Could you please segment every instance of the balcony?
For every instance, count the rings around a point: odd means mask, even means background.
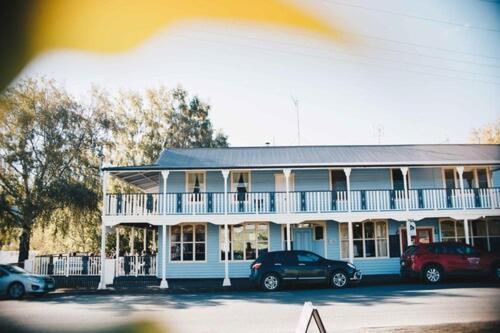
[[[196,193],[157,193],[105,194],[104,211],[105,216],[143,216],[166,215],[225,215],[227,203],[227,214],[252,214],[323,213],[348,212],[348,191],[296,191],[288,193],[274,192],[222,193],[218,192]],[[412,211],[435,210],[455,210],[464,209],[500,209],[500,188],[487,188],[465,189],[463,201],[460,189],[441,189],[408,189],[408,210]],[[403,211],[407,209],[405,190],[352,190],[350,203],[352,212],[366,212]],[[289,208],[287,203],[289,197]]]

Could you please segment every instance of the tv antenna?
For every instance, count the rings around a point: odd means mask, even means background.
[[[381,141],[384,135],[384,126],[381,124],[379,124],[375,129],[375,135],[377,138],[378,145],[382,144],[381,143]]]
[[[297,138],[298,144],[300,147],[301,143],[300,126],[299,107],[299,102],[292,94],[291,98],[296,110],[297,128]]]

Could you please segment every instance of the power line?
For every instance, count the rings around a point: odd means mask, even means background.
[[[405,61],[391,59],[387,59],[378,57],[372,57],[360,55],[353,54],[352,52],[348,52],[336,50],[327,50],[322,48],[308,47],[311,49],[315,49],[320,50],[325,52],[345,54],[349,56],[352,56],[360,58],[376,59],[382,61],[392,63],[397,63],[405,65],[415,66],[420,67],[426,67],[430,69],[437,70],[441,70],[464,74],[471,75],[476,75],[496,78],[500,78],[500,75],[484,73],[472,72],[468,71],[442,67]],[[259,41],[269,42],[275,44],[279,44],[283,45],[294,46],[304,48],[304,45],[297,44],[293,43],[272,41],[253,37],[245,37],[248,39]],[[242,36],[238,36],[229,34],[219,33],[221,35],[240,38]]]
[[[492,28],[483,27],[465,24],[438,19],[420,16],[404,13],[394,11],[385,9],[375,8],[351,3],[347,3],[331,0],[321,0],[324,2],[336,5],[344,6],[354,8],[386,14],[399,16],[417,20],[430,22],[435,23],[445,24],[458,27],[485,31],[499,33],[500,30]]]
[[[351,60],[334,58],[304,53],[296,52],[292,52],[273,49],[268,48],[259,46],[251,45],[247,45],[239,43],[233,43],[233,44],[245,47],[253,48],[276,53],[276,52],[289,55],[288,54],[292,53],[303,56],[324,59],[332,61],[337,61],[369,66],[374,67],[384,68],[392,70],[400,71],[430,76],[446,78],[455,80],[468,81],[472,81],[487,84],[500,85],[500,82],[487,81],[476,79],[459,77],[441,74],[418,71],[387,66],[379,64],[369,63]],[[185,36],[181,36],[173,36],[176,37],[183,38],[189,40],[195,39],[201,41],[210,43],[225,44],[220,41],[209,40]]]

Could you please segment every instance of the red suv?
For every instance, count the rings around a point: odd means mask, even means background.
[[[401,257],[400,266],[400,273],[402,278],[419,277],[426,283],[435,284],[441,282],[445,276],[458,275],[486,275],[491,274],[495,279],[500,280],[500,256],[497,254],[486,252],[462,243],[448,242],[442,242],[440,243],[419,244],[410,247],[405,251]]]

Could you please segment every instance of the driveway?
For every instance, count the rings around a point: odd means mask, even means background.
[[[36,328],[66,329],[91,328],[101,327],[138,319],[150,319],[170,328],[169,332],[293,332],[304,301],[311,301],[318,309],[328,332],[358,332],[368,328],[400,326],[431,325],[450,323],[465,323],[500,320],[500,288],[496,285],[481,283],[455,283],[438,286],[428,286],[415,284],[380,286],[360,286],[343,290],[320,289],[304,290],[289,290],[273,293],[266,293],[255,291],[247,292],[182,294],[149,293],[145,294],[55,294],[45,298],[35,298],[19,301],[0,301],[0,315],[8,318],[16,323],[25,323]]]

